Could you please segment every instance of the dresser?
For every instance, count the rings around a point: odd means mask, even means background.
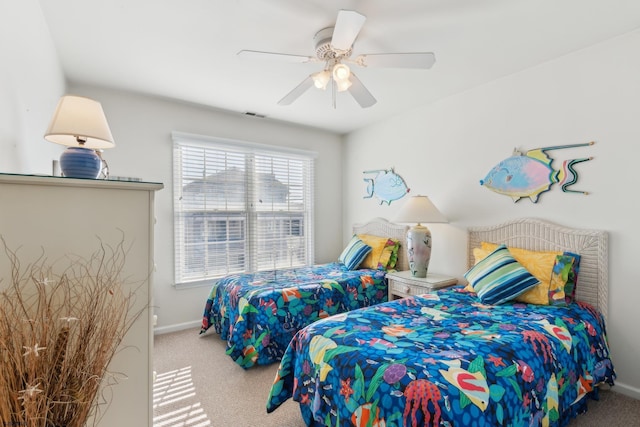
[[[104,390],[104,399],[112,403],[101,411],[102,417],[98,425],[102,427],[121,426],[152,427],[152,378],[153,314],[151,309],[153,261],[154,193],[163,188],[162,184],[156,183],[77,179],[43,176],[0,174],[0,233],[10,249],[18,251],[21,263],[34,260],[44,253],[48,259],[57,260],[65,254],[73,254],[88,257],[100,249],[100,241],[114,247],[124,239],[125,246],[129,247],[122,276],[129,283],[136,283],[135,309],[144,310],[129,330],[107,370],[116,374],[118,382],[115,386]],[[7,257],[3,255],[0,259],[0,277],[6,276],[10,270]]]
[[[455,285],[457,282],[457,278],[434,273],[428,273],[426,278],[417,278],[412,276],[411,271],[405,271],[388,272],[386,276],[388,283],[388,298],[390,302],[395,299],[418,295],[432,292],[433,290]]]

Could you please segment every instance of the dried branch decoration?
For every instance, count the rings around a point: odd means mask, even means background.
[[[100,243],[100,249],[88,259],[66,256],[70,264],[58,274],[54,274],[54,266],[49,266],[44,255],[22,270],[18,254],[8,249],[4,239],[0,238],[11,266],[10,277],[0,277],[0,419],[4,425],[35,427],[61,426],[70,427],[84,427],[89,422],[97,423],[104,408],[99,395],[101,388],[113,386],[115,381],[108,376],[107,368],[125,334],[147,306],[142,309],[135,308],[135,288],[130,284],[123,283],[121,277],[127,252],[122,241],[115,248]]]

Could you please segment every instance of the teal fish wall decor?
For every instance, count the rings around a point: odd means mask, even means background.
[[[541,193],[548,191],[553,184],[560,183],[563,192],[570,192],[588,194],[587,192],[568,189],[577,182],[578,175],[574,168],[576,164],[594,159],[593,157],[573,159],[564,161],[561,168],[557,170],[552,167],[553,160],[545,153],[548,151],[594,145],[594,141],[587,143],[536,148],[523,154],[515,149],[513,155],[497,164],[479,184],[497,193],[509,196],[516,202],[523,198],[528,198],[535,204]]]
[[[402,177],[395,173],[393,168],[389,169],[385,169],[364,171],[363,174],[376,174],[376,176],[372,178],[364,178],[364,180],[367,184],[367,195],[363,198],[370,198],[374,196],[380,200],[380,204],[387,203],[388,206],[392,201],[397,200],[405,196],[410,190],[406,185]]]

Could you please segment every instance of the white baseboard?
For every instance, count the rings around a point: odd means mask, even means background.
[[[640,400],[640,389],[631,386],[626,384],[615,381],[615,385],[611,389],[612,391],[617,392],[636,399]]]
[[[195,320],[195,321],[165,326],[158,327],[154,328],[154,335],[159,335],[168,333],[175,332],[187,329],[197,328],[197,327],[201,326],[201,320]]]

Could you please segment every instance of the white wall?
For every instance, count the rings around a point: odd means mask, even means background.
[[[50,174],[52,170],[52,159],[57,158],[63,150],[61,146],[45,141],[43,136],[60,97],[65,91],[65,80],[39,4],[36,0],[0,1],[0,57],[2,61],[0,68],[0,171],[5,173]]]
[[[376,215],[392,219],[403,200],[381,206],[371,199],[362,199],[366,189],[362,179],[362,170],[394,167],[411,189],[411,194],[427,194],[450,220],[450,224],[435,224],[431,227],[434,238],[431,270],[461,277],[466,269],[466,226],[487,225],[518,217],[539,217],[563,225],[607,230],[609,234],[610,260],[609,268],[610,282],[608,332],[618,378],[617,390],[640,398],[640,371],[636,368],[640,350],[637,328],[640,323],[640,288],[635,270],[640,239],[637,223],[639,210],[636,168],[640,154],[640,128],[637,124],[640,116],[640,30],[504,78],[351,134],[346,139],[344,163],[344,207],[343,228]],[[556,184],[534,204],[527,199],[514,204],[509,197],[493,193],[478,183],[494,165],[511,154],[514,146],[525,150],[548,146],[597,141],[590,147],[549,152],[556,167],[565,159],[594,156],[594,160],[576,165],[580,178],[573,188],[589,191],[587,196],[562,192]]]
[[[69,92],[99,100],[102,104],[117,146],[102,153],[109,165],[111,175],[120,176],[139,177],[146,181],[162,182],[166,187],[156,194],[155,258],[158,269],[154,277],[155,311],[158,316],[158,331],[167,331],[185,324],[200,323],[206,300],[211,287],[204,287],[176,290],[173,286],[173,220],[172,147],[171,132],[175,131],[298,148],[317,152],[316,167],[315,255],[318,262],[327,262],[335,259],[342,248],[341,165],[340,161],[341,141],[339,136],[326,132],[243,115],[205,108],[194,105],[91,86],[70,85]]]

